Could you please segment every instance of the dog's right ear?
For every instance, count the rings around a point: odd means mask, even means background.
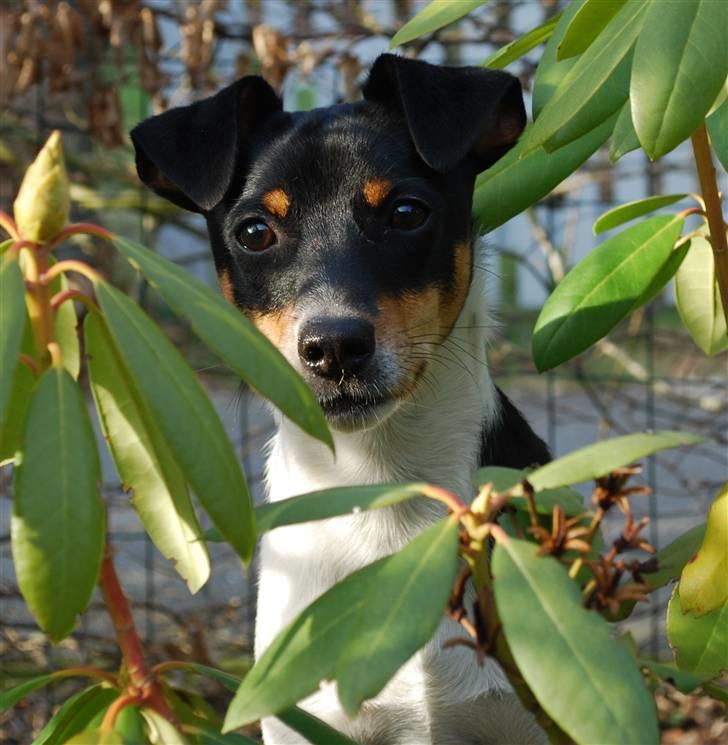
[[[135,148],[137,173],[144,183],[157,193],[182,208],[197,212],[208,212],[223,199],[231,183],[243,146],[253,129],[270,116],[282,110],[282,101],[266,81],[256,76],[247,76],[225,88],[215,95],[187,106],[172,109],[143,121],[131,131],[131,139]]]

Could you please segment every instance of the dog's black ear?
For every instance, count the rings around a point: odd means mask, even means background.
[[[221,201],[230,186],[243,143],[255,126],[271,115],[282,110],[282,102],[266,81],[256,76],[248,76],[237,81],[215,95],[186,106],[172,109],[143,121],[130,132],[135,149],[137,171],[142,181],[157,193],[183,208],[198,212],[208,211]]]
[[[526,123],[526,116],[519,79],[506,72],[473,67],[451,67],[434,65],[389,54],[383,54],[375,62],[363,90],[364,98],[394,108],[403,114],[418,154],[433,169],[443,172],[451,169],[468,156],[473,156],[479,171],[493,164],[515,144]]]

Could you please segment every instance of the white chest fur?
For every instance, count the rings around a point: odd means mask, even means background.
[[[476,276],[461,315],[445,343],[449,350],[433,362],[428,384],[420,386],[413,397],[374,430],[352,433],[335,433],[336,459],[324,446],[312,440],[286,421],[281,422],[267,461],[267,484],[271,502],[327,487],[413,480],[424,480],[446,487],[469,502],[473,494],[473,472],[477,468],[482,428],[497,415],[495,390],[485,363],[486,329],[489,321],[484,311],[482,280]],[[358,569],[403,547],[411,538],[443,514],[439,505],[423,499],[392,508],[278,529],[265,536],[262,546],[255,647],[257,657],[300,611],[339,580]],[[442,650],[442,641],[460,633],[459,627],[445,619],[432,642],[408,663],[355,722],[348,722],[339,708],[333,688],[326,686],[304,704],[315,714],[350,733],[361,742],[432,743],[432,718],[451,704],[474,699],[490,691],[508,687],[495,663],[479,668],[472,653],[462,648]],[[298,742],[288,730],[266,721],[263,732],[268,743]]]

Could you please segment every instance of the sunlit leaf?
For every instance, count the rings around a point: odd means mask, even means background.
[[[660,294],[670,280],[674,277],[685,258],[690,248],[690,241],[686,241],[675,247],[654,277],[645,291],[635,302],[633,310],[645,305]]]
[[[77,327],[78,321],[73,301],[67,300],[58,308],[54,318],[54,337],[61,348],[64,366],[74,379],[78,378],[80,367],[80,351]],[[62,275],[57,281],[58,291],[68,290],[69,286],[66,277]]]
[[[493,69],[501,69],[524,56],[533,49],[549,39],[561,18],[561,13],[557,13],[546,21],[519,38],[503,46],[483,62],[483,66]]]
[[[632,49],[644,19],[645,8],[643,0],[629,0],[625,6],[614,16],[602,33],[578,60],[561,81],[529,132],[524,137],[524,153],[543,146],[548,150],[555,150],[582,136],[600,125],[621,108],[628,95]]]
[[[296,496],[288,499],[260,505],[255,508],[258,531],[262,533],[281,526],[324,519],[353,512],[370,510],[393,505],[422,494],[423,484],[384,484],[333,488]]]
[[[183,473],[173,456],[146,401],[124,363],[102,319],[94,314],[85,320],[86,346],[92,390],[103,431],[125,489],[134,491],[132,500],[146,530],[165,558],[174,560],[176,569],[194,594],[206,581],[210,572],[210,562]]]
[[[188,739],[170,722],[155,711],[148,709],[142,709],[141,714],[146,723],[147,736],[151,745],[187,745]]]
[[[137,243],[118,237],[113,238],[115,245],[142,273],[160,293],[169,305],[190,322],[194,331],[231,369],[305,431],[333,448],[332,439],[323,413],[314,394],[277,348],[238,310],[188,272]]]
[[[709,514],[703,541],[696,555],[684,568],[680,581],[680,594],[682,611],[693,610],[698,617],[722,607],[728,603],[728,483],[713,501]]]
[[[626,2],[626,0],[586,0],[577,11],[568,26],[561,42],[558,47],[557,59],[562,60],[570,58],[582,53],[587,49]]]
[[[632,120],[642,146],[652,160],[665,155],[690,136],[703,120],[724,85],[728,71],[728,16],[724,0],[687,0],[680,2],[665,2],[661,0],[651,0],[644,4],[647,9],[644,26],[636,43],[630,86]]]
[[[604,476],[616,468],[630,464],[662,450],[705,442],[704,438],[687,433],[666,431],[652,433],[634,434],[608,439],[571,452],[537,469],[529,474],[529,480],[536,490],[559,487],[587,481]]]
[[[13,378],[18,360],[26,319],[24,279],[20,270],[17,255],[5,254],[0,258],[0,425],[5,421],[5,413],[9,404],[13,387]]]
[[[682,321],[696,343],[705,354],[714,355],[728,348],[728,333],[717,281],[713,252],[709,242],[704,236],[696,236],[691,239],[691,247],[676,274],[676,293],[677,305]]]
[[[254,549],[255,531],[252,501],[238,460],[219,417],[196,376],[189,368],[179,352],[151,320],[127,297],[104,282],[98,282],[96,292],[115,346],[122,354],[124,363],[147,402],[168,445],[202,505],[225,538],[245,561],[249,561]]]
[[[578,587],[568,576],[565,568],[550,557],[537,557],[535,544],[513,539],[497,543],[493,558],[495,597],[505,636],[520,671],[542,707],[564,732],[579,743],[613,743],[643,745],[659,742],[656,710],[652,699],[644,685],[635,661],[626,648],[611,638],[610,628],[602,618],[583,608]],[[554,694],[557,681],[558,695]]]
[[[390,43],[390,48],[402,45],[427,34],[431,33],[451,24],[465,16],[488,0],[432,0],[424,9],[402,27],[393,37]]]
[[[430,639],[440,623],[457,567],[457,522],[448,517],[425,530],[398,553],[379,560],[355,572],[323,594],[278,635],[244,679],[226,715],[225,730],[232,729],[267,715],[280,713],[315,691],[322,680],[337,680],[339,698],[346,713],[354,714],[363,700],[377,694],[405,661]]]
[[[595,235],[605,232],[632,220],[677,202],[685,198],[687,194],[675,194],[671,195],[658,195],[624,203],[603,213],[594,223],[593,230]]]
[[[677,663],[680,668],[701,677],[708,679],[716,677],[723,671],[728,671],[728,603],[698,617],[692,612],[684,611],[684,602],[681,596],[682,580],[674,591],[668,606],[667,619],[667,633],[669,642],[675,654]],[[726,585],[724,573],[721,580]]]
[[[547,300],[537,320],[532,339],[533,359],[540,372],[551,369],[584,351],[614,328],[634,307],[636,302],[643,296],[669,256],[682,230],[684,219],[676,215],[650,218],[610,238],[595,248],[564,277]]]
[[[12,379],[12,384],[4,422],[0,426],[0,465],[12,459],[20,446],[26,416],[36,379],[34,375],[25,364],[17,363]]]
[[[98,491],[100,468],[95,439],[81,390],[65,369],[52,367],[40,378],[30,403],[23,439],[22,458],[16,460],[14,479],[14,498],[11,525],[13,557],[19,586],[28,606],[40,626],[55,643],[72,632],[78,615],[87,607],[96,584],[103,552],[105,523],[104,510]]]

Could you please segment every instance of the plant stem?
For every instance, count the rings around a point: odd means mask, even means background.
[[[97,225],[90,223],[76,223],[67,226],[49,240],[48,244],[49,250],[54,248],[70,237],[76,235],[91,235],[102,238],[107,240],[111,240],[112,236],[111,232]]]
[[[148,667],[140,638],[138,634],[128,600],[121,586],[114,566],[111,548],[107,541],[102,564],[99,582],[105,603],[113,624],[126,669],[131,685],[136,689],[139,697],[166,719],[174,722],[174,716],[164,697],[163,690],[158,680]]]
[[[717,186],[715,169],[713,163],[706,127],[704,123],[693,133],[691,138],[698,175],[705,204],[706,213],[710,234],[710,241],[713,251],[714,260],[724,315],[728,323],[728,239],[726,235],[726,226],[722,213],[721,201]]]
[[[77,300],[83,303],[89,311],[98,312],[99,308],[92,298],[81,291],[73,288],[70,288],[62,291],[53,296],[51,300],[51,305],[54,312],[56,312],[63,303],[69,300]]]
[[[19,236],[16,224],[15,223],[11,216],[4,212],[0,211],[0,227],[8,233],[10,237],[15,239],[19,239]]]
[[[42,281],[49,284],[55,277],[65,272],[72,271],[86,276],[91,282],[95,282],[101,280],[102,276],[90,266],[84,262],[76,260],[64,260],[56,263],[45,272],[42,277]]]
[[[27,260],[24,265],[25,269],[25,278],[29,284],[28,290],[26,294],[26,302],[36,348],[43,361],[48,362],[48,355],[47,347],[54,339],[53,324],[53,315],[50,302],[50,288],[41,282],[41,278],[47,270],[47,253],[43,247],[36,244],[32,246],[24,248],[25,256]]]

